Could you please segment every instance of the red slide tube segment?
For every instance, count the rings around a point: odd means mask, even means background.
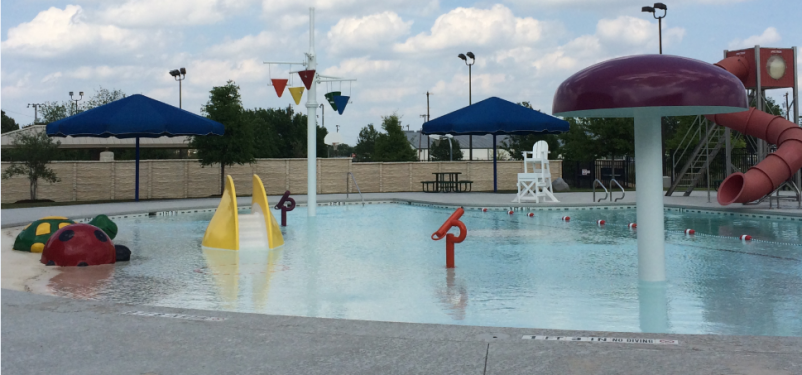
[[[748,111],[727,114],[707,115],[708,119],[718,124],[751,136],[765,140],[770,144],[778,145],[777,151],[769,155],[761,162],[744,173],[737,172],[727,177],[719,188],[717,200],[722,205],[728,205],[732,203],[745,203],[757,200],[770,193],[802,167],[802,128],[795,124],[779,116],[774,116],[751,107]]]
[[[743,82],[747,79],[749,72],[749,66],[744,57],[735,56],[724,59],[713,65],[718,66],[726,70],[734,75],[738,78]]]

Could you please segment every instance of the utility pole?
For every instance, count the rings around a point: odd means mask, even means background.
[[[789,94],[787,91],[784,96],[785,96],[786,102],[786,120],[790,121],[790,109],[789,98]]]
[[[35,111],[34,122],[33,120],[33,125],[35,125],[37,124],[38,114],[38,108],[44,105],[42,104],[44,103],[29,103],[27,107],[29,107],[27,108],[33,107]]]
[[[429,97],[430,93],[427,91],[426,95],[427,99],[427,112],[426,116],[427,118],[427,122],[431,120],[430,117],[430,106]],[[429,135],[427,133],[427,157],[428,161],[431,161],[430,145],[431,143]]]

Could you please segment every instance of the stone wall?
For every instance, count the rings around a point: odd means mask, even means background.
[[[317,190],[320,194],[345,193],[347,172],[352,172],[362,192],[390,192],[421,191],[421,181],[434,180],[433,172],[461,172],[460,180],[473,180],[473,191],[493,191],[493,161],[374,163],[352,163],[350,159],[317,159]],[[65,161],[53,162],[50,166],[61,180],[55,184],[39,181],[38,198],[58,201],[134,200],[135,161]],[[220,192],[220,166],[201,167],[197,160],[140,160],[140,199],[163,199],[208,197]],[[281,195],[286,189],[298,194],[305,194],[307,187],[307,159],[258,159],[255,164],[227,167],[225,172],[234,179],[238,196],[246,196],[252,193],[251,175],[258,174],[262,180],[268,195]],[[10,203],[29,198],[29,183],[26,177],[19,176],[2,181],[2,203]],[[517,173],[522,172],[522,161],[498,161],[498,190],[516,190]],[[562,176],[562,161],[550,161],[553,180]],[[2,162],[2,171],[8,168],[10,163]],[[350,192],[356,192],[356,188],[351,184]]]

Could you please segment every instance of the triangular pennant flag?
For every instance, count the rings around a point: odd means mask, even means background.
[[[299,71],[298,73],[307,89],[311,89],[311,86],[314,80],[315,74],[315,70],[302,70],[304,71]]]
[[[337,109],[339,113],[341,116],[350,98],[350,96],[343,96],[341,95],[339,96],[334,97],[335,104],[337,105]]]
[[[324,95],[327,100],[330,104],[333,110],[337,111],[337,106],[334,100],[334,98],[341,95],[341,91],[334,91],[328,93]]]
[[[288,82],[288,79],[271,79],[273,85],[279,98],[281,97]]]
[[[290,87],[289,90],[297,106],[298,105],[299,105],[303,94],[304,88],[305,87]]]

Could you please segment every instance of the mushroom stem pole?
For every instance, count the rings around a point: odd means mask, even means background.
[[[639,280],[648,282],[665,281],[664,224],[661,147],[661,118],[658,112],[645,109],[635,113],[635,147],[636,169],[637,213],[638,230],[637,235]]]

